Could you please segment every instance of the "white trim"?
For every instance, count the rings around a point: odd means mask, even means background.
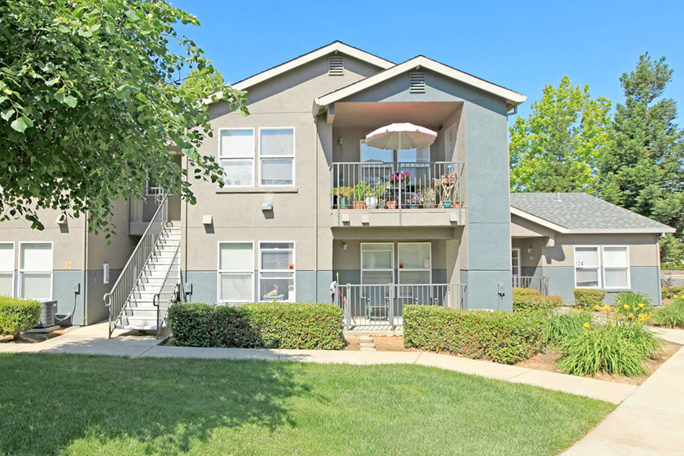
[[[217,274],[217,298],[216,302],[220,304],[235,303],[241,303],[254,302],[255,280],[254,282],[255,274],[254,263],[255,245],[255,241],[217,241],[217,262],[216,266]],[[247,301],[227,301],[221,299],[222,290],[221,287],[221,273],[229,273],[242,274],[249,273],[251,276],[251,299]],[[227,270],[221,269],[220,255],[221,255],[221,244],[247,244],[251,245],[252,255],[252,270]]]
[[[50,250],[52,258],[52,263],[50,266],[50,270],[43,270],[37,271],[30,270],[29,273],[50,273],[50,296],[46,297],[34,298],[35,299],[43,299],[52,300],[54,293],[54,243],[51,241],[19,241],[18,261],[17,265],[18,269],[18,276],[16,297],[26,298],[23,296],[18,296],[20,293],[23,274],[27,272],[22,266],[22,246],[26,244],[45,244],[50,245]]]
[[[573,262],[574,284],[574,288],[581,288],[602,289],[602,274],[601,249],[600,245],[574,245],[573,248]],[[597,272],[597,286],[593,287],[589,287],[585,286],[581,287],[578,287],[577,282],[577,271],[578,267],[576,259],[576,252],[578,248],[595,248],[597,253],[597,265],[595,266],[583,267],[584,265],[579,266],[580,269],[591,269],[595,268]]]
[[[350,56],[385,70],[390,68],[396,64],[340,42],[336,41],[326,46],[303,55],[299,57],[257,74],[234,84],[233,88],[239,90],[244,90],[250,87],[280,75],[286,72],[325,56],[334,52],[339,52]]]
[[[258,168],[259,174],[257,181],[259,187],[289,188],[296,186],[296,127],[285,126],[269,127],[258,127],[258,141],[256,149],[256,160],[258,160],[259,164]],[[262,157],[261,152],[261,134],[262,130],[292,130],[292,140],[293,152],[292,156],[275,156],[269,155]],[[262,158],[266,158],[267,160],[283,159],[292,158],[292,183],[280,185],[272,184],[263,184],[262,179]]]
[[[331,104],[403,73],[411,71],[419,67],[426,68],[450,78],[500,97],[506,99],[511,106],[515,106],[525,101],[526,96],[463,72],[456,69],[422,56],[417,56],[403,63],[394,66],[382,72],[330,93],[314,100],[315,114],[319,113],[323,107]]]
[[[226,184],[223,188],[251,188],[255,187],[256,177],[256,146],[257,142],[256,135],[256,129],[253,127],[223,127],[218,129],[218,141],[217,148],[218,146],[217,156],[219,164],[223,169],[222,160],[236,161],[245,160],[252,160],[252,182],[248,185],[230,185]],[[252,132],[252,152],[251,157],[225,157],[222,153],[222,131],[235,131],[237,130],[248,130]]]
[[[563,234],[651,234],[674,233],[676,229],[663,225],[665,228],[629,228],[575,229],[571,229],[558,225],[514,207],[510,207],[511,214],[528,220],[532,222]]]
[[[402,286],[401,279],[401,272],[428,272],[428,280],[424,285],[432,285],[432,272],[433,268],[432,259],[432,244],[429,240],[424,242],[396,242],[397,248],[397,284]],[[423,269],[407,268],[400,268],[401,261],[400,252],[400,245],[428,245],[428,258],[430,263],[428,269],[422,268]],[[405,285],[422,285],[420,284],[402,284]]]
[[[366,245],[377,245],[390,246],[391,260],[390,262],[391,266],[389,269],[368,269],[368,271],[386,272],[390,272],[391,276],[391,284],[395,283],[394,271],[395,267],[395,242],[360,242],[360,282],[363,286],[364,283],[363,276],[364,275],[363,260],[364,251],[363,247]]]
[[[261,302],[271,302],[268,300],[263,299],[261,292],[261,285],[262,273],[292,273],[293,295],[293,299],[285,299],[280,302],[296,302],[297,298],[296,273],[297,269],[296,262],[296,241],[288,240],[289,241],[277,240],[260,240],[258,244],[259,249],[258,252],[258,279],[257,283],[258,301]],[[262,249],[261,245],[267,243],[281,243],[292,244],[292,261],[293,269],[282,270],[262,270],[262,256],[261,254],[263,250],[270,251],[275,251],[278,249]],[[289,288],[287,292],[289,295]]]
[[[603,286],[605,290],[611,290],[609,291],[620,290],[631,290],[631,270],[630,251],[628,245],[601,245],[602,272]],[[615,270],[621,270],[625,269],[627,274],[627,283],[626,287],[608,287],[606,283],[606,267],[604,259],[605,255],[605,248],[624,248],[626,255],[627,263],[626,267],[608,267],[608,269]]]
[[[521,274],[521,248],[511,248],[511,253],[516,252],[517,254],[518,266],[517,264],[518,270],[517,274],[514,274],[512,270],[512,275],[517,276],[518,280],[520,280]],[[511,255],[511,269],[513,265],[513,263],[512,265],[513,255]]]
[[[6,241],[0,242],[0,245],[12,245],[12,261],[11,270],[0,270],[0,273],[11,273],[11,283],[12,281],[11,296],[9,297],[16,297],[16,273],[15,275],[17,265],[16,260],[16,246],[14,241]]]

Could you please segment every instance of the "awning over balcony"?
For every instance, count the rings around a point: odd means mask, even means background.
[[[334,107],[328,115],[328,123],[340,128],[367,128],[369,132],[384,125],[398,122],[408,122],[427,127],[437,131],[449,118],[457,113],[462,108],[463,102],[336,102]]]

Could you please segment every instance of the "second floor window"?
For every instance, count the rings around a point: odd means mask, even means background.
[[[262,128],[260,131],[260,148],[259,152],[260,166],[260,185],[265,186],[289,186],[294,185],[294,157],[295,153],[294,142],[294,128]]]
[[[224,170],[224,180],[226,185],[230,187],[250,187],[254,186],[254,130],[250,128],[244,129],[221,129],[219,133],[219,161]]]

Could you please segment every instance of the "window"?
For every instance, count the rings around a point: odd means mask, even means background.
[[[511,266],[512,276],[515,277],[519,277],[520,275],[520,249],[518,248],[512,248],[511,253]]]
[[[52,299],[53,252],[52,243],[37,243],[20,243],[19,276],[19,297],[23,298],[44,299]]]
[[[398,273],[399,284],[431,284],[431,243],[398,243],[398,260],[399,264]]]
[[[219,243],[218,274],[218,303],[241,303],[254,301],[254,288],[253,245],[250,241],[249,243]]]
[[[261,164],[260,171],[261,178],[260,181],[262,186],[289,186],[294,185],[294,157],[295,153],[294,144],[294,128],[264,128],[260,130],[260,151],[259,155]]]
[[[603,246],[603,277],[604,287],[608,289],[625,289],[630,288],[629,257],[628,248],[625,246]]]
[[[295,248],[293,242],[260,242],[259,296],[262,301],[295,301]]]
[[[394,245],[391,243],[361,243],[361,284],[388,284],[394,282]]]
[[[598,247],[593,246],[591,247],[575,247],[575,286],[582,288],[600,288],[600,275],[599,271],[600,267],[599,252]]]
[[[224,180],[227,186],[236,187],[250,187],[254,185],[254,131],[250,128],[245,129],[219,129],[219,160],[224,172]]]
[[[14,295],[14,243],[0,243],[0,296],[13,297]]]

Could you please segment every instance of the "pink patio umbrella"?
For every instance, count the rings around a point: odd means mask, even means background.
[[[424,127],[408,123],[395,123],[378,128],[366,136],[366,144],[373,147],[390,150],[397,150],[423,147],[431,145],[435,140],[437,136],[437,132]]]

